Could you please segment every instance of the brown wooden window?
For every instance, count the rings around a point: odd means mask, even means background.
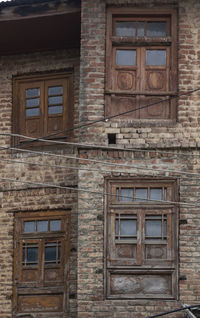
[[[72,77],[72,73],[62,73],[58,74],[54,74],[16,77],[14,80],[14,94],[13,127],[14,133],[15,133],[31,137],[40,137],[55,133],[62,132],[54,137],[57,138],[63,138],[65,134],[62,131],[72,127],[73,117],[73,100]],[[25,143],[26,139],[15,137],[14,140],[15,143]]]
[[[119,9],[109,9],[107,23],[107,73],[106,96],[106,116],[110,116],[131,110],[137,109],[120,118],[168,120],[175,120],[176,112],[176,101],[172,98],[176,93],[177,70],[176,59],[176,15],[174,11],[140,11],[121,8]],[[155,105],[144,107],[149,104],[155,104]]]
[[[106,263],[107,269],[107,296],[113,298],[121,297],[124,298],[164,298],[169,299],[176,298],[177,284],[176,280],[177,274],[177,214],[174,202],[177,198],[176,193],[176,185],[175,181],[159,180],[151,180],[147,179],[142,181],[135,179],[123,180],[108,180],[108,192],[113,194],[108,198],[108,202],[106,231],[107,235],[105,241],[107,253],[107,259]]]
[[[63,312],[67,311],[67,293],[68,289],[67,279],[68,275],[67,271],[69,259],[69,215],[63,211],[58,211],[54,212],[45,212],[23,213],[18,213],[16,217],[15,228],[15,252],[14,283],[14,313],[20,313],[25,314],[37,312]]]

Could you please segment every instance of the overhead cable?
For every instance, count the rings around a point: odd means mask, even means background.
[[[68,186],[64,186],[48,183],[42,182],[28,181],[16,179],[5,177],[0,177],[0,180],[19,183],[27,184],[31,184],[36,186],[47,187],[71,190],[77,192],[81,192],[99,195],[103,196],[107,196],[116,197],[116,195],[112,193],[100,192],[101,191],[90,190],[83,188],[76,188]],[[188,202],[171,201],[163,200],[145,199],[146,198],[137,197],[138,200],[146,201],[147,202],[151,201],[164,204],[167,205],[172,204],[187,206],[192,206],[196,207],[196,204]],[[130,201],[130,196],[125,196],[119,195],[119,197],[124,198],[128,198]]]
[[[25,149],[9,147],[9,149],[12,150],[18,150],[24,152],[48,156],[58,157],[63,158],[81,161],[88,162],[92,162],[101,164],[101,165],[114,167],[118,166],[124,168],[131,168],[141,170],[153,171],[165,173],[176,173],[182,175],[188,175],[193,176],[200,177],[200,174],[194,172],[190,172],[179,170],[166,169],[164,166],[163,169],[157,168],[153,168],[142,166],[141,165],[141,164],[136,165],[132,164],[113,163],[111,162],[105,161],[89,158],[82,158],[73,156],[57,154],[53,153],[36,151],[29,150]],[[0,148],[7,149],[8,147],[6,147],[0,146]],[[122,173],[126,171],[121,171]]]
[[[138,110],[139,110],[151,107],[164,102],[170,101],[173,99],[175,99],[184,96],[190,95],[194,93],[195,92],[200,91],[200,87],[196,89],[192,90],[178,94],[177,94],[166,99],[161,100],[156,102],[150,103],[143,106],[137,108],[133,108],[127,111],[122,112],[117,114],[105,117],[102,119],[97,120],[87,123],[75,126],[69,129],[67,129],[51,134],[44,136],[43,135],[42,139],[48,139],[48,138],[56,136],[60,134],[72,132],[72,131],[77,130],[91,126],[97,123],[104,122],[109,121],[107,120],[113,119],[117,117],[129,114]],[[42,138],[33,138],[35,139],[31,140],[29,141],[32,142],[38,141]]]
[[[145,148],[122,147],[106,145],[95,144],[87,143],[69,142],[65,141],[51,140],[52,139],[48,140],[41,138],[37,138],[38,141],[51,143],[59,145],[63,145],[79,147],[91,148],[93,149],[95,148],[105,150],[134,152],[141,152],[148,153],[152,152],[162,154],[178,156],[195,157],[200,157],[200,154],[189,154],[181,152],[176,152],[160,150],[156,150],[155,148],[149,148],[143,149]],[[5,133],[0,132],[1,137],[2,136],[17,137],[30,140],[30,141],[34,141],[36,139],[35,138],[20,134],[8,133],[3,132]],[[7,148],[9,151],[10,147],[4,147],[5,151]],[[13,147],[14,150],[14,148],[18,150],[17,145]],[[27,141],[26,144],[27,146]]]

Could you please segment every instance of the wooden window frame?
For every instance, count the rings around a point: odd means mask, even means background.
[[[48,303],[50,312],[54,310],[50,303],[52,299],[54,299],[58,308],[54,311],[62,312],[64,313],[68,311],[68,278],[70,239],[70,216],[69,212],[63,211],[43,211],[41,212],[22,212],[16,213],[15,221],[14,248],[14,275],[13,298],[13,314],[22,313],[22,314],[36,312],[37,310],[33,308],[27,309],[28,304],[34,303],[35,299],[41,295],[43,299],[47,299],[42,304]],[[32,232],[24,232],[24,222],[28,221],[57,220],[61,220],[61,226],[60,230],[56,231],[48,229],[48,231]],[[38,246],[38,260],[37,264],[23,264],[23,247],[27,244],[33,244]],[[60,257],[58,261],[58,256],[57,254],[55,262],[45,262],[45,246],[50,243],[54,243],[60,246]],[[38,309],[38,312],[48,312],[48,308]],[[54,280],[50,278],[54,276]],[[25,300],[29,301],[25,304]]]
[[[73,135],[72,131],[66,134],[62,131],[73,128],[73,74],[72,70],[62,72],[17,76],[13,78],[13,120],[12,118],[13,126],[13,133],[35,138],[41,138],[52,134],[51,139],[62,140],[68,138]],[[39,87],[40,91],[40,96],[38,97],[40,101],[39,109],[41,113],[37,116],[26,116],[26,107],[25,90]],[[63,86],[63,92],[61,95],[63,100],[62,107],[62,113],[52,114],[48,113],[49,106],[48,105],[48,97],[52,97],[48,93],[48,87],[52,87],[55,86]],[[13,136],[12,141],[13,145],[24,146],[27,144],[33,146],[44,145],[51,145],[40,141],[30,143],[30,140],[19,136]],[[56,136],[53,136],[54,132]]]
[[[136,108],[136,110],[120,117],[116,117],[115,120],[123,120],[132,119],[135,123],[139,120],[147,123],[161,121],[166,123],[176,122],[176,100],[172,98],[177,94],[177,12],[173,9],[160,10],[121,8],[111,8],[107,9],[107,26],[106,49],[106,92],[105,117],[110,116]],[[148,37],[115,36],[114,31],[116,21],[166,21],[167,25],[166,30],[166,37]],[[145,65],[145,51],[148,49],[166,49],[166,67],[155,66],[154,67]],[[115,64],[115,53],[116,49],[135,49],[137,54],[135,66],[120,66]],[[160,82],[158,78],[162,79],[162,85],[156,89],[151,83]],[[138,109],[153,103],[158,103],[148,108]],[[170,102],[165,101],[158,104],[159,101],[164,100],[172,97]]]
[[[177,183],[175,179],[154,179],[144,178],[140,180],[136,178],[121,178],[111,179],[107,178],[105,184],[107,193],[112,193],[112,196],[108,196],[105,206],[105,266],[105,275],[106,279],[105,286],[106,294],[107,298],[115,299],[119,298],[136,299],[146,299],[150,298],[159,299],[177,299],[178,295],[178,282],[177,278],[178,262],[178,213],[176,204],[173,203],[178,200]],[[120,278],[120,275],[126,279],[130,276],[132,279],[137,276],[141,278],[150,275],[150,276],[157,275],[162,281],[162,276],[167,280],[170,287],[170,291],[157,293],[124,293],[119,291],[115,292],[112,286],[112,278],[115,283],[115,277]],[[124,201],[120,200],[117,190],[121,188],[142,188],[155,189],[162,188],[167,190],[162,190],[162,197],[164,202],[154,200],[148,201],[136,201],[133,196],[133,201]],[[116,236],[116,221],[120,216],[133,216],[136,220],[136,238],[120,238]],[[145,231],[145,225],[148,217],[166,217],[166,237],[161,237],[147,238]],[[159,255],[155,257],[151,255],[156,255],[151,253],[155,251]],[[120,223],[117,220],[118,224],[117,231]],[[164,221],[161,221],[162,227]]]

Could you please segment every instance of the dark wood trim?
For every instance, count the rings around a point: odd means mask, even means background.
[[[123,109],[124,101],[126,106],[124,109],[127,110],[136,107],[138,111],[132,113],[132,120],[140,120],[149,122],[153,120],[162,120],[163,124],[167,121],[176,122],[176,100],[172,100],[165,102],[165,106],[159,105],[148,110],[144,109],[139,111],[140,105],[146,104],[144,96],[155,98],[162,96],[175,96],[177,91],[177,14],[176,9],[154,9],[123,7],[118,8],[114,7],[109,7],[107,11],[106,60],[107,71],[106,78],[106,89],[105,116],[111,116],[116,114],[116,109],[123,113]],[[116,20],[125,21],[140,21],[141,19],[147,21],[166,21],[167,25],[166,34],[168,36],[158,38],[117,36],[113,31]],[[152,50],[166,48],[166,65],[160,66],[149,66],[145,65],[145,50],[152,47]],[[130,50],[130,48],[136,50],[136,65],[116,65],[116,57],[115,50],[124,49]],[[120,99],[127,96],[127,100]],[[156,81],[162,84],[156,84]]]
[[[15,316],[18,312],[18,302],[20,297],[40,297],[40,295],[46,296],[51,295],[58,295],[55,297],[61,297],[63,300],[63,306],[62,310],[63,314],[68,312],[69,308],[69,286],[68,282],[69,278],[69,269],[70,237],[70,213],[63,210],[60,211],[25,212],[20,212],[15,215],[14,236],[14,268],[13,270],[14,274],[13,297],[13,313]],[[23,222],[26,221],[56,220],[61,219],[61,231],[24,233],[23,230]],[[37,266],[22,266],[22,250],[24,243],[28,244],[33,243],[38,244],[38,262]],[[61,242],[61,254],[59,263],[48,265],[44,263],[45,243]],[[54,270],[57,278],[53,283],[45,276],[49,271]],[[28,270],[33,280],[29,280],[29,276],[25,276]],[[28,277],[28,280],[24,279]],[[36,280],[34,280],[35,276]]]
[[[114,199],[108,197],[105,203],[105,227],[104,250],[105,274],[107,278],[105,283],[105,287],[107,298],[118,299],[131,299],[135,298],[142,299],[154,298],[161,299],[177,299],[178,295],[178,282],[177,284],[178,271],[178,210],[175,203],[167,204],[158,203],[151,201],[147,203],[131,201],[131,202],[122,201],[116,204]],[[131,295],[124,294],[116,295],[110,294],[110,283],[108,275],[111,270],[113,274],[127,273],[127,275],[136,274],[156,274],[161,275],[170,273],[172,288],[172,295],[157,295],[153,294],[141,295]],[[105,185],[106,191],[115,195],[116,188],[130,188],[135,187],[140,188],[148,187],[150,192],[151,187],[156,188],[163,187],[167,189],[167,199],[176,202],[178,198],[177,180],[173,178],[151,178],[145,177],[141,179],[137,177],[128,178],[126,177],[120,177],[113,178],[105,177]],[[137,216],[137,237],[141,238],[141,242],[137,239],[137,243],[134,243],[133,239],[117,241],[113,232],[115,225],[115,216],[122,215],[127,217],[132,214]],[[157,242],[148,240],[145,235],[145,227],[146,217],[154,215],[167,217],[167,237],[163,241],[157,240]],[[144,248],[149,244],[166,246],[167,258],[148,259],[144,257]],[[117,256],[111,251],[117,245],[128,246],[137,244],[137,259],[125,258]],[[141,233],[138,237],[138,230]],[[111,221],[112,217],[114,221]]]
[[[48,131],[48,127],[49,125],[47,121],[51,118],[60,118],[62,129],[58,129],[62,132],[57,135],[51,137],[51,139],[60,139],[64,140],[73,136],[73,132],[70,132],[66,138],[66,134],[61,131],[68,129],[73,128],[73,119],[74,117],[73,112],[74,108],[73,106],[74,102],[73,89],[73,73],[71,69],[69,71],[41,73],[26,75],[17,76],[13,78],[13,114],[12,118],[13,122],[13,133],[24,135],[35,138],[41,138],[45,136],[53,133],[57,131]],[[48,115],[48,104],[47,87],[48,83],[51,84],[56,83],[61,85],[65,88],[63,91],[63,111],[61,115]],[[30,88],[35,86],[40,87],[40,115],[36,117],[25,118],[25,103],[23,95],[26,88]],[[28,144],[29,147],[36,146],[56,146],[53,144],[49,144],[48,141],[44,142],[39,141],[33,142],[21,137],[12,137],[12,144],[24,147]],[[39,120],[40,122],[39,126],[40,130],[33,134],[26,131],[25,123],[31,120]]]
[[[120,95],[129,96],[129,95],[133,96],[138,95],[151,96],[155,96],[155,92],[143,91],[136,91],[132,92],[122,91],[112,90],[108,90],[104,92],[106,93],[104,94],[111,95]],[[168,91],[166,92],[156,92],[156,96],[176,96],[177,94],[177,92],[173,91]]]

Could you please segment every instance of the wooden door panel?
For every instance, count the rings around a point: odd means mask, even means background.
[[[43,132],[42,130],[42,126],[41,119],[39,118],[33,118],[29,119],[26,119],[25,124],[25,128],[24,133],[28,136],[36,137],[40,137],[41,136]]]
[[[107,96],[107,104],[109,100],[109,107],[107,107],[106,112],[106,116],[111,116],[126,112],[130,110],[132,112],[128,112],[130,113],[117,117],[121,119],[134,118],[139,118],[139,111],[135,109],[138,108],[138,102],[135,96],[128,97],[124,97],[116,96],[112,95],[114,96]]]
[[[146,70],[145,75],[146,80],[145,83],[145,90],[148,91],[166,91],[168,85],[167,84],[166,79],[167,81],[166,70],[156,69],[149,69],[151,70]]]
[[[63,282],[64,277],[63,274],[63,269],[59,268],[45,268],[44,271],[44,284],[50,285],[54,285],[54,284],[59,282]]]
[[[145,245],[145,259],[149,259],[166,260],[167,258],[167,245],[161,245],[151,244],[147,244],[149,245]]]
[[[22,295],[18,296],[18,308],[19,312],[25,313],[28,312],[61,312],[63,309],[63,295],[61,294],[59,295]]]
[[[135,259],[136,261],[137,257],[137,245],[135,244],[116,244],[115,253],[116,251],[116,258],[122,258],[125,259],[123,258]]]
[[[123,298],[131,295],[133,297],[144,297],[146,298],[151,297],[158,298],[163,297],[168,298],[172,297],[173,293],[172,286],[172,275],[169,273],[164,274],[154,273],[143,274],[137,273],[122,273],[118,274],[113,272],[110,276],[110,281],[109,286],[110,288],[109,292],[110,296],[118,295]]]
[[[50,117],[49,115],[48,119],[47,128],[47,133],[55,132],[62,131],[63,129],[63,118],[62,116],[58,116]]]
[[[136,89],[136,70],[134,71],[120,70],[116,70],[115,73],[114,80],[115,78],[114,89],[120,91],[135,91]]]
[[[25,269],[22,271],[21,278],[21,284],[22,282],[27,283],[32,283],[36,285],[40,280],[40,271],[36,269]]]
[[[171,105],[170,101],[166,100],[167,98],[168,100],[169,96],[163,96],[165,97],[159,96],[141,96],[140,99],[140,108],[141,106],[140,113],[140,118],[151,119],[158,119],[156,118],[163,119],[170,119],[171,117],[170,108],[171,110]]]

